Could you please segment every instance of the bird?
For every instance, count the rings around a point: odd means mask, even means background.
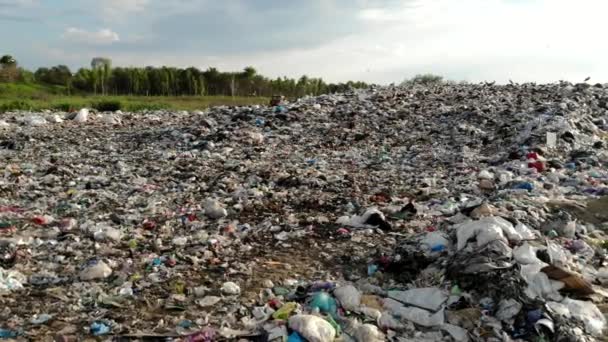
[[[585,82],[589,81],[591,77],[587,77],[584,81]]]

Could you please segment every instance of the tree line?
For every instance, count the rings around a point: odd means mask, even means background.
[[[93,59],[89,68],[81,68],[74,73],[65,65],[39,68],[34,72],[18,67],[17,61],[11,56],[5,54],[0,61],[0,82],[25,82],[64,86],[67,93],[89,93],[99,95],[175,96],[200,96],[213,95],[236,96],[261,96],[284,95],[290,97],[300,97],[306,95],[317,95],[344,91],[353,88],[363,88],[368,86],[365,82],[327,83],[320,78],[313,78],[305,75],[296,80],[285,77],[273,79],[262,76],[252,67],[247,67],[238,72],[222,72],[215,68],[211,67],[204,71],[194,67],[185,68],[165,67],[112,67],[111,59],[98,57]]]

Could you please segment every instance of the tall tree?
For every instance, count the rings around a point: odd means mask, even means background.
[[[12,82],[16,81],[19,77],[19,73],[18,64],[16,59],[10,55],[5,55],[0,58],[0,82]]]
[[[107,94],[106,86],[110,79],[111,75],[111,63],[112,65],[111,59],[102,57],[94,57],[91,62],[91,67],[96,75],[95,76],[96,83],[98,82],[101,89],[103,95]],[[97,83],[94,88],[97,89]]]

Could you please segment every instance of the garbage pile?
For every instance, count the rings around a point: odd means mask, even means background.
[[[206,111],[182,112],[95,113],[84,109],[76,113],[5,113],[0,116],[0,300],[0,338],[69,341],[87,338],[106,340],[227,341],[600,341],[606,335],[608,307],[608,235],[608,170],[608,87],[601,85],[559,83],[548,85],[469,84],[372,88],[368,90],[306,98],[273,107],[217,107]]]

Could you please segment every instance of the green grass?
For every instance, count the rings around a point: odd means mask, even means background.
[[[267,104],[269,99],[261,97],[200,96],[97,96],[82,94],[67,96],[66,87],[16,83],[0,83],[0,112],[12,110],[41,110],[46,109],[67,111],[76,110],[84,107],[93,108],[110,103],[119,103],[122,111],[138,111],[147,109],[192,110],[204,109],[213,106],[223,105],[234,106],[261,104]]]

